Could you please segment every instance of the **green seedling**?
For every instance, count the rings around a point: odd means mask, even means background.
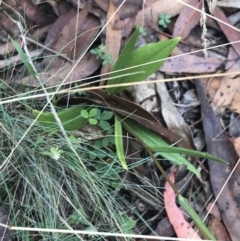
[[[73,97],[76,93],[80,96],[85,96],[86,94],[86,92],[84,91],[79,91],[75,93],[71,93],[71,94]],[[75,82],[73,85],[73,89],[75,89],[80,88],[79,84]]]
[[[81,208],[76,211],[78,212],[73,213],[75,214],[70,215],[69,222],[70,224],[75,225],[83,224],[84,225],[89,225],[89,221],[88,223],[85,217],[87,216],[83,208]]]
[[[0,90],[4,91],[8,88],[7,87],[4,83],[0,82]]]
[[[90,53],[96,55],[97,60],[98,59],[102,59],[102,56],[105,55],[106,47],[106,46],[102,44],[97,47],[97,48],[90,50]]]
[[[89,159],[91,160],[100,159],[104,159],[104,160],[110,157],[111,156],[115,156],[115,153],[111,151],[109,153],[109,149],[108,151],[101,148],[103,146],[99,147],[102,149],[96,148],[92,149],[90,153],[89,154]]]
[[[159,19],[158,22],[159,27],[167,28],[168,24],[171,23],[171,15],[169,14],[159,14],[158,19]]]
[[[64,152],[57,147],[50,147],[50,151],[47,151],[43,152],[43,154],[48,156],[52,158],[52,159],[57,161],[62,156],[60,155]]]
[[[111,126],[109,122],[107,121],[110,120],[113,116],[113,112],[111,111],[104,110],[102,113],[99,108],[98,110],[97,108],[97,112],[95,116],[96,119],[99,120],[99,125],[103,130],[107,132],[108,129],[112,127]]]
[[[101,63],[104,65],[111,64],[109,65],[114,65],[114,62],[112,58],[111,54],[106,54],[106,46],[102,44],[100,45],[96,48],[91,50],[90,51],[91,54],[96,55],[97,60],[98,59],[100,59],[104,62]]]
[[[124,217],[123,220],[123,224],[121,225],[121,229],[123,233],[132,234],[133,234],[133,230],[132,229],[136,226],[137,222],[129,217]]]
[[[103,60],[102,64],[104,65],[111,64],[109,65],[114,65],[114,60],[113,62],[112,55],[110,54],[106,54],[102,56],[102,60]]]
[[[91,109],[89,110],[91,111],[89,111],[85,109],[81,111],[81,116],[86,119],[88,120],[89,124],[94,125],[95,125],[99,122],[98,121],[95,117],[97,113],[97,110],[99,109],[93,108]]]
[[[102,113],[98,108],[97,116],[96,114],[96,119],[98,119],[99,123],[99,125],[104,132],[105,132],[106,136],[101,141],[101,145],[102,147],[106,147],[110,144],[114,144],[115,143],[114,139],[113,135],[112,137],[114,131],[109,122],[109,121],[113,116],[113,112],[105,110]],[[100,144],[99,141],[95,143],[95,146],[100,148]]]
[[[145,37],[147,35],[146,30],[142,27],[140,25],[139,30],[140,34]]]
[[[101,112],[102,111],[98,108],[96,108],[97,112],[94,118],[96,118],[98,122],[98,124],[104,132],[106,135],[105,137],[100,140],[96,141],[94,144],[94,150],[89,154],[89,158],[92,160],[96,159],[97,157],[102,158],[106,158],[108,154],[100,149],[105,148],[107,147],[111,144],[115,144],[114,136],[112,136],[114,131],[109,121],[113,116],[113,112],[105,110]]]

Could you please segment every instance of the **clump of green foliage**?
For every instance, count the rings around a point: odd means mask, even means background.
[[[96,125],[97,124],[102,130],[105,136],[100,140],[95,141],[93,145],[94,148],[93,149],[89,154],[89,158],[92,160],[96,159],[97,157],[104,158],[108,155],[107,152],[102,148],[106,148],[110,145],[115,143],[114,136],[114,131],[112,126],[109,121],[111,120],[113,116],[113,112],[112,111],[104,110],[102,111],[98,108],[94,108],[95,111],[93,112],[95,113],[94,118],[94,125]],[[108,152],[110,151],[110,155],[112,156],[116,155],[114,152],[109,149]]]
[[[139,29],[140,34],[145,37],[147,34],[145,29],[143,29],[145,28],[140,26]]]
[[[159,27],[167,28],[168,24],[171,23],[171,14],[167,14],[169,13],[165,14],[159,14],[158,19],[158,23]]]
[[[114,65],[114,60],[113,62],[112,55],[110,54],[106,54],[106,46],[103,44],[99,45],[98,47],[91,50],[90,51],[91,54],[96,55],[97,60],[98,59],[100,59],[104,62],[101,63],[104,65],[111,64],[109,65]]]
[[[98,121],[95,117],[97,113],[97,110],[99,109],[93,108],[92,107],[89,111],[86,109],[82,110],[81,112],[81,116],[86,119],[88,119],[89,124],[94,125],[95,125],[99,122]]]

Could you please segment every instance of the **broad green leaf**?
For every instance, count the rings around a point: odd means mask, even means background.
[[[166,142],[154,132],[149,129],[145,128],[135,121],[130,119],[125,119],[127,120],[123,120],[131,127],[131,129],[135,132],[130,134],[136,136],[144,142],[145,144],[150,150],[155,152],[155,149],[151,150],[151,146],[155,146],[153,147],[159,146],[163,148],[164,147],[169,147],[169,144]],[[197,169],[185,158],[181,155],[177,153],[166,153],[162,151],[160,152],[161,151],[157,152],[164,158],[179,166],[184,165],[186,166],[188,170],[199,176],[199,173]]]
[[[95,117],[95,116],[97,113],[97,109],[95,108],[91,108],[89,112],[89,117]]]
[[[89,117],[89,114],[87,110],[85,109],[83,109],[80,114],[81,114],[82,117],[86,119],[90,118]]]
[[[108,138],[110,142],[110,143],[115,144],[115,140],[114,137],[108,137]]]
[[[106,130],[106,135],[112,135],[114,131],[113,128],[110,128]]]
[[[122,232],[125,233],[129,234],[133,234],[132,228],[133,229],[136,225],[137,223],[138,222],[128,217],[125,218],[123,218],[124,223],[120,226],[122,227],[120,227]]]
[[[92,125],[96,125],[98,122],[98,120],[94,118],[89,118],[89,123]]]
[[[99,140],[95,142],[94,145],[95,148],[101,148],[102,144],[102,142],[103,141]]]
[[[101,120],[101,113],[100,109],[97,108],[97,111],[94,117],[99,120]]]
[[[86,218],[87,215],[86,214],[83,208],[82,207],[78,209],[77,212],[71,215],[70,216],[69,221],[70,223],[75,225],[81,223],[87,225],[89,225],[89,223]]]
[[[178,195],[178,199],[181,206],[186,210],[193,220],[195,224],[203,235],[205,239],[209,239],[215,241],[217,240],[215,238],[206,226],[202,220],[192,207],[188,202],[186,198],[185,198],[180,195]]]
[[[135,31],[125,46],[121,52],[121,53],[113,68],[113,71],[121,70],[125,68],[127,68],[126,67],[130,61],[129,57],[130,57],[134,50],[135,45],[137,41],[139,34],[140,34],[139,27],[137,27]],[[118,72],[113,75],[114,76],[119,76],[117,75],[122,74],[122,72]],[[110,84],[109,82],[108,84]]]
[[[164,63],[164,59],[167,58],[174,48],[179,42],[181,38],[175,38],[170,40],[162,41],[156,43],[152,43],[148,44],[143,47],[137,49],[137,50],[133,51],[133,47],[136,43],[139,33],[139,29],[138,27],[130,40],[126,45],[113,68],[113,71],[110,75],[108,80],[107,85],[116,84],[128,83],[132,83],[144,80],[153,73],[158,70],[160,66]],[[109,88],[105,90],[113,94],[117,94],[128,87],[115,87],[113,88]],[[117,72],[113,72],[121,69],[123,71]],[[140,72],[133,75],[130,74],[135,72]],[[128,75],[130,76],[125,76],[119,77],[118,76],[122,75]],[[154,61],[158,62],[150,63]]]
[[[107,147],[109,144],[109,139],[107,138],[103,138],[102,141],[102,147]]]
[[[104,110],[102,113],[101,120],[110,120],[112,118],[113,114],[113,112],[111,111]]]
[[[99,124],[100,124],[100,127],[104,130],[106,130],[110,128],[112,126],[109,124],[110,123],[104,120],[101,120]]]
[[[20,55],[21,59],[31,75],[35,77],[36,77],[37,73],[36,72],[30,63],[27,56],[22,49],[18,43],[10,37],[10,39],[14,47],[18,53]]]
[[[124,154],[123,144],[122,129],[122,125],[120,121],[115,116],[115,143],[118,159],[120,160],[122,167],[126,170],[128,170],[128,168]]]
[[[78,105],[76,105],[69,108],[58,113],[57,113],[59,118],[61,121],[63,126],[66,131],[71,131],[79,129],[85,126],[88,120],[82,117],[80,113],[81,113],[81,111],[86,109],[86,107]],[[43,125],[46,127],[54,129],[59,129],[58,125],[56,122],[54,115],[50,112],[44,112],[42,113],[41,113],[37,120]],[[35,118],[39,115],[40,111],[34,109],[32,113]]]
[[[96,154],[92,152],[88,154],[90,155],[89,156],[90,160],[95,160],[97,156],[96,155]]]

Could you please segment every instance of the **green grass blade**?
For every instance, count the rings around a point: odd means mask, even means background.
[[[28,70],[31,75],[35,77],[36,77],[37,73],[36,72],[30,63],[28,58],[27,56],[22,49],[18,43],[10,37],[10,39],[14,47],[20,56],[20,57],[22,60],[24,64]]]
[[[230,164],[228,162],[222,159],[211,155],[205,152],[202,152],[194,150],[182,148],[169,146],[168,147],[164,146],[164,147],[158,145],[156,146],[148,146],[152,151],[157,152],[174,153],[185,154],[189,155],[203,158],[219,162],[226,164]]]
[[[115,116],[115,143],[117,154],[118,157],[121,163],[122,167],[126,170],[128,170],[128,168],[125,157],[124,153],[123,144],[122,129],[122,125],[120,121]]]
[[[131,127],[134,132],[135,133],[130,133],[136,136],[144,142],[147,147],[152,151],[156,151],[155,150],[151,150],[151,146],[155,146],[153,147],[159,146],[162,148],[167,147],[168,149],[169,145],[169,144],[162,139],[159,135],[148,129],[142,126],[135,121],[134,120],[126,119],[125,122]],[[162,151],[158,153],[164,158],[179,166],[184,165],[186,166],[188,170],[199,176],[199,172],[198,171],[188,160],[178,153],[172,153],[162,152]]]
[[[195,224],[198,228],[204,237],[205,239],[209,239],[215,241],[217,241],[216,240],[212,234],[206,226],[199,216],[188,202],[186,198],[185,198],[180,195],[178,195],[178,199],[181,206],[186,210],[193,220]]]

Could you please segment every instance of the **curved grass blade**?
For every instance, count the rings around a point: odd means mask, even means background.
[[[157,146],[161,146],[162,148],[167,147],[169,147],[169,144],[162,139],[159,135],[149,129],[146,128],[142,126],[136,122],[130,119],[126,119],[125,122],[131,127],[134,132],[135,133],[130,133],[135,136],[136,136],[143,141],[148,148],[152,151],[154,152],[156,150],[151,150],[151,146],[155,147]],[[158,152],[161,156],[167,160],[168,160],[177,165],[182,166],[180,165],[185,165],[189,171],[193,172],[195,174],[199,177],[199,173],[197,169],[185,158],[180,154],[178,153],[168,153],[164,152],[160,151],[162,152]]]
[[[188,202],[187,199],[180,195],[178,195],[178,199],[181,206],[186,210],[193,220],[195,224],[198,228],[204,237],[205,239],[209,239],[215,241],[217,240],[215,238],[206,226],[202,220],[196,212]]]
[[[119,121],[117,117],[115,117],[115,143],[117,154],[118,157],[121,163],[122,167],[126,170],[128,170],[128,168],[125,157],[124,153],[123,144],[122,129],[122,125],[120,121]]]
[[[36,72],[30,63],[30,62],[27,56],[22,49],[18,43],[10,37],[9,37],[14,47],[20,56],[24,64],[28,70],[30,74],[34,77],[36,77],[37,73]]]
[[[223,163],[228,165],[229,163],[226,161],[222,159],[211,155],[205,152],[202,152],[194,150],[182,148],[169,146],[165,146],[163,147],[158,145],[156,146],[148,146],[150,150],[154,151],[155,152],[173,153],[185,154],[189,155],[203,158],[219,162]]]

